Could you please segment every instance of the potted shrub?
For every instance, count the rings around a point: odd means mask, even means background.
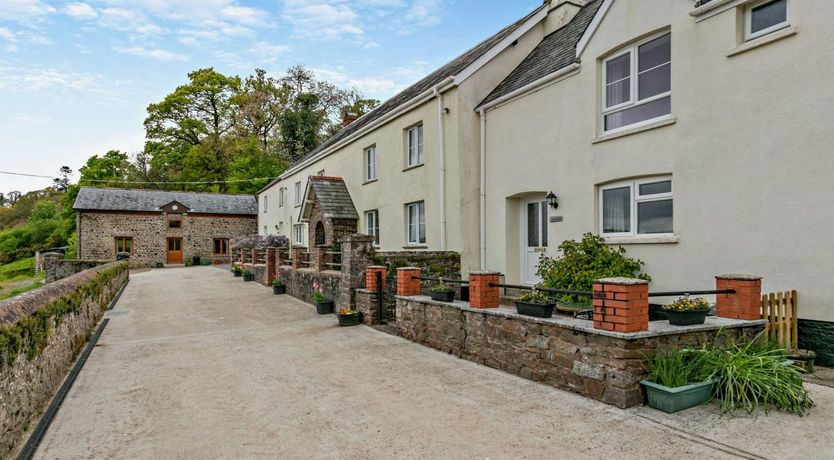
[[[703,298],[691,298],[687,296],[679,299],[670,304],[666,305],[663,309],[671,325],[684,326],[704,324],[707,313],[711,310],[711,306],[707,300]]]
[[[713,388],[713,380],[711,376],[702,379],[701,354],[690,350],[682,350],[673,349],[658,352],[649,362],[649,375],[647,379],[640,382],[646,389],[648,406],[668,413],[672,413],[705,403],[711,399]]]
[[[286,292],[286,286],[279,278],[275,278],[272,282],[273,294],[278,295],[285,294]]]
[[[247,270],[243,270],[242,272],[243,280],[246,282],[254,281],[254,275],[251,271]]]
[[[429,291],[430,296],[432,300],[444,302],[453,302],[455,295],[455,290],[450,286],[446,284],[441,281],[441,282],[431,288]]]
[[[333,313],[334,305],[333,300],[328,299],[324,294],[321,289],[321,284],[317,281],[313,281],[313,290],[312,299],[316,306],[317,314],[326,314]]]
[[[515,301],[517,312],[522,315],[545,318],[552,318],[555,305],[555,301],[537,289],[533,288],[532,290],[524,292],[519,299]]]
[[[233,265],[231,270],[234,276],[237,277],[241,277],[243,274],[243,270],[240,266],[236,265]]]
[[[340,327],[355,326],[360,324],[360,316],[359,311],[345,308],[341,308],[337,313],[339,325]]]

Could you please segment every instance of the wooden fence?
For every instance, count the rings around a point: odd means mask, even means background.
[[[768,321],[766,328],[766,332],[768,337],[777,339],[779,344],[783,347],[792,350],[798,350],[798,312],[797,290],[783,292],[773,293],[762,295],[762,318]]]

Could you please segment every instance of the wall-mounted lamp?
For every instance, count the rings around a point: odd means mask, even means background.
[[[552,191],[547,194],[546,199],[547,203],[554,209],[558,209],[559,204],[558,202],[558,198]]]

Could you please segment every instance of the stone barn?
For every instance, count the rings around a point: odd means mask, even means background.
[[[299,222],[307,222],[309,234],[308,242],[310,248],[319,247],[331,247],[344,236],[358,233],[358,221],[359,217],[344,181],[342,177],[320,176],[310,176],[306,190],[299,218]]]
[[[228,263],[231,257],[230,240],[237,236],[255,234],[257,230],[257,204],[254,196],[168,191],[81,187],[73,208],[77,215],[77,257],[82,260],[113,260],[118,252],[130,253],[131,267],[151,267],[159,263],[177,265],[196,257],[216,263]]]

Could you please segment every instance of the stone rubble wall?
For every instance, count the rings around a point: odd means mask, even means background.
[[[461,261],[459,253],[451,251],[391,251],[389,252],[376,252],[371,255],[371,265],[386,266],[388,270],[384,298],[386,320],[394,320],[396,306],[395,297],[397,289],[396,269],[402,267],[416,267],[421,268],[421,276],[453,279],[456,280],[461,279]],[[438,282],[430,281],[423,281],[421,285],[422,292],[427,296],[429,291]],[[456,298],[460,299],[460,283],[450,285],[457,290]]]
[[[109,263],[111,261],[103,260],[94,260],[62,259],[62,255],[56,256],[45,255],[44,260],[44,264],[45,282],[48,284],[81,272],[85,270]]]
[[[74,313],[69,313],[58,322],[55,317],[51,318],[52,323],[45,347],[30,360],[24,351],[19,352],[14,362],[9,363],[6,355],[0,359],[0,442],[0,458],[6,458],[24,443],[23,435],[37,420],[54,395],[101,318],[106,308],[128,279],[127,262],[114,262],[89,269],[13,298],[0,302],[0,328],[7,328],[32,315],[41,308],[69,295],[81,295],[84,291],[88,295],[80,299],[81,308]],[[89,289],[78,289],[105,280],[102,271],[116,269],[116,275],[103,285],[98,296],[93,297]],[[7,349],[3,345],[2,349],[4,356]]]
[[[646,356],[650,356],[659,347],[699,346],[715,341],[718,331],[698,331],[631,339],[616,338],[609,335],[579,331],[557,324],[538,322],[532,318],[512,317],[462,309],[451,304],[435,302],[423,297],[397,297],[397,327],[403,337],[462,358],[558,388],[570,391],[622,408],[640,405],[643,401],[643,391],[639,382],[647,376]],[[723,337],[730,339],[746,336],[752,337],[763,329],[761,325],[723,330]]]
[[[287,287],[287,294],[308,303],[312,303],[313,283],[317,281],[324,295],[330,299],[334,300],[335,310],[341,309],[340,292],[342,276],[340,272],[330,271],[315,272],[311,269],[301,269],[295,270],[286,266],[277,267],[277,278],[281,280]]]

